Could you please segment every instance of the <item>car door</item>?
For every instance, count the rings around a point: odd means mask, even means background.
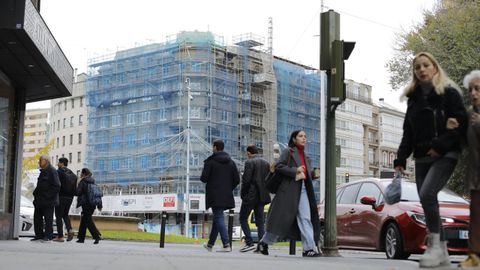
[[[337,240],[339,246],[352,246],[352,240],[353,232],[350,227],[351,222],[352,212],[354,208],[358,190],[360,184],[353,184],[351,185],[345,186],[343,191],[340,196],[337,203]]]
[[[378,204],[381,198],[381,192],[377,185],[371,182],[363,182],[359,190],[355,201],[354,210],[351,216],[350,228],[353,235],[351,241],[352,245],[364,248],[375,248],[378,237],[381,229],[382,211],[379,211],[379,208],[375,207],[375,209],[370,205],[361,204],[361,198],[367,196],[374,197]]]

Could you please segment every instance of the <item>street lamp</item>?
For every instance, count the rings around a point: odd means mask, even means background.
[[[189,224],[190,220],[189,218],[190,210],[189,212],[190,204],[189,199],[190,191],[189,193],[190,181],[190,135],[191,131],[190,120],[190,102],[192,98],[190,91],[191,90],[190,83],[190,78],[186,77],[185,82],[187,90],[187,149],[186,153],[187,157],[186,171],[186,196],[185,200],[186,200],[185,232],[185,236],[189,238]]]

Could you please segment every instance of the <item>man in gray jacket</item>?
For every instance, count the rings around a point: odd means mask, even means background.
[[[247,155],[248,159],[245,163],[244,168],[244,172],[242,176],[241,193],[242,203],[239,218],[241,226],[245,236],[245,246],[240,249],[241,252],[247,252],[255,249],[248,222],[248,218],[253,209],[256,222],[255,223],[258,229],[258,239],[262,238],[264,234],[264,206],[271,202],[270,194],[265,187],[264,181],[268,174],[270,167],[269,163],[258,154],[258,148],[254,145],[249,145],[247,148]]]

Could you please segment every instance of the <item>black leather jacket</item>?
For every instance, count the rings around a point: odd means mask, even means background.
[[[242,203],[254,205],[258,203],[267,204],[271,201],[269,193],[265,187],[265,179],[269,173],[270,167],[269,163],[264,159],[258,155],[254,155],[251,159],[249,159],[245,162],[244,171],[242,178],[241,193]]]

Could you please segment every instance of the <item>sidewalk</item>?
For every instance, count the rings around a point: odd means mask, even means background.
[[[166,244],[165,249],[160,249],[158,244],[149,243],[111,241],[101,241],[99,245],[93,245],[93,241],[88,239],[82,244],[71,242],[59,243],[51,242],[47,243],[33,242],[23,238],[17,241],[0,241],[0,270],[14,269],[19,270],[42,269],[57,270],[83,270],[87,269],[106,270],[178,269],[215,270],[240,269],[260,269],[265,270],[292,269],[296,270],[309,269],[363,269],[367,270],[383,269],[388,270],[419,269],[416,260],[386,260],[383,253],[376,253],[349,251],[342,251],[342,258],[303,258],[298,250],[296,256],[289,256],[287,247],[272,247],[269,257],[251,252],[245,253],[239,253],[239,246],[234,246],[233,252],[227,253],[208,252],[200,245]],[[452,265],[451,269],[455,269],[457,265]]]

